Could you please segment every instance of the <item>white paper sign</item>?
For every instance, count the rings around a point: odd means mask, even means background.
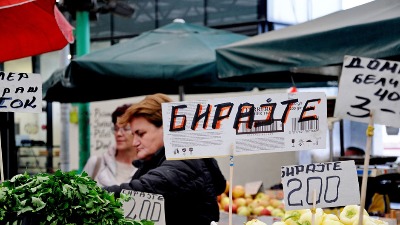
[[[93,154],[95,155],[107,151],[111,146],[115,144],[115,138],[111,128],[113,128],[112,117],[111,118],[112,113],[119,105],[113,106],[108,105],[110,104],[102,104],[94,103],[90,105],[90,119],[91,123],[90,124],[91,146],[91,155]]]
[[[281,174],[285,203],[285,209],[290,210],[312,208],[313,204],[313,194],[315,189],[316,197],[316,207],[320,208],[341,206],[360,203],[360,195],[356,167],[354,161],[350,160],[351,161],[343,161],[319,163],[303,165],[283,166],[281,170]]]
[[[327,128],[327,102],[325,94],[320,92],[303,93],[285,93],[226,98],[221,98],[206,100],[166,103],[162,103],[162,108],[164,139],[167,159],[178,159],[212,157],[233,155],[241,155],[313,149],[321,149],[326,147],[325,143]]]
[[[40,74],[26,73],[6,72],[0,71],[0,112],[19,112],[38,113],[42,113],[42,79]]]
[[[144,97],[140,96],[141,97],[136,97],[119,99],[103,101],[91,102],[90,105],[90,143],[91,155],[100,155],[107,151],[111,146],[115,145],[115,138],[114,134],[112,130],[113,126],[112,121],[112,113],[119,107],[125,104],[132,104],[139,101]]]
[[[123,209],[125,218],[129,218],[137,221],[144,220],[148,220],[152,221],[157,225],[165,225],[164,199],[162,195],[150,193],[136,191],[130,190],[122,190],[122,193],[132,196],[132,199],[127,202],[123,202]]]
[[[335,117],[348,119],[354,121],[368,123],[370,111],[373,111],[374,123],[395,127],[400,127],[400,62],[352,56],[345,56],[339,86],[339,90],[335,107]]]

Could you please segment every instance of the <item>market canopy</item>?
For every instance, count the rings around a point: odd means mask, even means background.
[[[4,0],[0,2],[0,12],[1,18],[0,29],[1,33],[0,38],[1,47],[0,62],[3,62],[16,59],[37,55],[48,52],[59,50],[63,48],[74,41],[73,28],[64,17],[58,9],[55,0]]]
[[[63,102],[87,102],[145,95],[160,92],[168,94],[179,94],[179,88],[183,87],[186,94],[215,93],[241,91],[247,91],[253,89],[257,84],[224,82],[217,79],[215,60],[215,48],[248,38],[247,36],[188,23],[180,22],[171,23],[157,29],[143,33],[136,37],[126,41],[85,55],[74,60],[65,68],[55,71],[52,75],[43,85],[43,92],[44,100]]]
[[[217,62],[218,77],[224,80],[262,82],[291,82],[292,78],[296,84],[305,84],[309,86],[321,84],[325,82],[337,81],[340,73],[340,65],[343,61],[344,55],[350,55],[373,58],[382,58],[394,60],[400,56],[400,0],[377,0],[360,6],[334,13],[300,24],[258,35],[217,49]]]

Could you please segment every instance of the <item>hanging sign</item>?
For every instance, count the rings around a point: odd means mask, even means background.
[[[327,102],[325,94],[320,92],[307,93],[303,92],[296,93],[285,93],[214,99],[182,102],[162,103],[162,108],[164,139],[167,159],[197,158],[223,156],[233,155],[241,155],[313,149],[322,149],[326,147],[325,143],[327,128]]]
[[[285,209],[290,210],[312,208],[313,204],[313,193],[316,192],[316,207],[321,208],[332,207],[355,204],[359,204],[360,202],[359,186],[356,168],[354,161],[350,160],[351,161],[343,161],[319,163],[304,165],[283,166],[281,170],[281,174],[285,203]]]
[[[345,56],[340,79],[338,97],[337,95],[334,117],[349,119],[354,121],[368,123],[371,111],[373,111],[374,123],[396,127],[400,127],[400,66],[400,62],[385,60],[352,56]]]
[[[28,73],[24,73],[6,72],[0,71],[0,112],[19,112],[38,113],[42,113],[42,80],[40,74]]]

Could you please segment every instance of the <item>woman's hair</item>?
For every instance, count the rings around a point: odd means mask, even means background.
[[[158,94],[148,95],[144,99],[128,108],[124,114],[118,119],[118,124],[123,126],[130,122],[133,118],[138,117],[143,117],[151,123],[158,127],[162,127],[162,118],[161,103],[172,102],[172,99],[165,94],[157,93]]]
[[[347,148],[345,152],[345,155],[365,155],[365,151],[362,149],[357,147],[351,146]]]
[[[117,107],[111,115],[112,119],[112,122],[115,126],[117,122],[117,118],[123,115],[127,109],[132,105],[130,104],[124,104],[124,105]]]

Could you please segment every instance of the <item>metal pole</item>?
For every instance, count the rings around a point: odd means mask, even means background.
[[[159,26],[159,20],[158,16],[159,10],[159,6],[158,2],[159,4],[158,0],[155,0],[155,28],[158,28]]]
[[[47,156],[46,165],[46,172],[48,173],[52,173],[54,172],[53,159],[53,119],[52,115],[53,111],[52,102],[47,102],[46,107],[46,116],[47,114],[46,121],[47,125],[46,134],[47,137],[46,146],[48,152]]]
[[[180,101],[184,101],[184,96],[185,94],[184,87],[185,86],[181,85],[179,87],[179,99]]]
[[[340,137],[340,156],[344,156],[345,154],[344,139],[344,124],[343,120],[340,120],[340,129],[339,133]]]
[[[60,153],[60,170],[66,172],[70,170],[69,164],[70,166],[70,155],[69,136],[70,126],[69,122],[70,104],[68,103],[61,103],[60,106],[60,110],[61,130]],[[65,67],[69,64],[70,60],[69,60],[68,56],[70,53],[70,47],[68,44],[67,46],[63,48],[60,52],[60,67]]]
[[[208,5],[208,0],[204,0],[204,6],[203,4],[204,14],[204,18],[203,22],[204,26],[208,26],[208,13],[207,9]]]
[[[79,134],[79,172],[82,170],[88,159],[90,154],[90,138],[89,115],[89,103],[79,103],[78,110]],[[85,11],[76,11],[76,32],[77,54],[78,57],[89,53],[90,49],[90,31],[89,16],[89,12]]]
[[[4,180],[10,179],[18,173],[18,164],[17,149],[15,141],[15,133],[14,112],[0,112],[0,131],[1,141],[2,157],[4,161],[3,163],[4,175]]]
[[[70,156],[69,151],[70,153],[69,142],[69,138],[68,140],[70,128],[69,123],[70,104],[63,103],[60,107],[61,115],[61,126],[62,124],[61,132],[60,153],[60,170],[66,172],[70,170]]]

